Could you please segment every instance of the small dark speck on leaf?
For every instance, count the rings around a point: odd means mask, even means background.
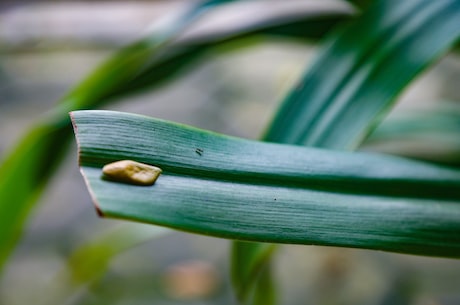
[[[202,149],[198,148],[194,151],[200,156],[202,156],[202,155],[204,151]]]

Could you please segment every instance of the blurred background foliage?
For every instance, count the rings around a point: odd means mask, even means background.
[[[129,224],[97,218],[77,166],[74,143],[63,159],[62,166],[48,172],[48,163],[34,169],[35,174],[24,178],[25,172],[17,172],[18,179],[35,178],[40,184],[32,195],[13,183],[7,192],[31,198],[29,207],[19,219],[18,243],[2,242],[0,256],[9,256],[0,281],[0,304],[184,304],[232,304],[236,302],[229,280],[229,241],[166,230],[137,224]],[[151,62],[151,71],[114,95],[104,96],[104,88],[100,88],[100,100],[80,102],[84,106],[140,113],[247,138],[259,138],[276,110],[280,100],[301,75],[317,50],[319,41],[325,34],[358,16],[371,1],[278,1],[253,1],[241,7],[224,6],[206,15],[186,31]],[[154,31],[167,28],[169,16],[177,14],[196,2],[188,1],[103,1],[80,2],[58,1],[5,1],[0,6],[0,160],[4,161],[24,134],[39,122],[52,122],[54,127],[68,124],[55,114],[67,112],[66,104],[57,107],[55,103],[97,66],[122,46],[129,44],[148,28]],[[361,250],[318,247],[282,246],[273,261],[275,284],[280,292],[278,304],[460,304],[460,261],[420,257]],[[454,51],[445,56],[405,91],[398,105],[362,148],[452,164],[460,164],[459,121],[459,101],[460,58]],[[26,155],[33,162],[39,151],[29,151]],[[142,88],[148,80],[150,91]],[[41,183],[48,185],[41,194]],[[70,143],[52,143],[60,147]],[[27,160],[21,159],[27,170]],[[137,94],[127,96],[128,90]]]

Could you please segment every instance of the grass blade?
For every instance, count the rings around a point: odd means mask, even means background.
[[[251,141],[223,136],[185,126],[136,115],[102,111],[81,111],[73,113],[82,170],[98,209],[105,216],[151,223],[187,231],[226,238],[268,242],[330,245],[374,249],[415,254],[454,257],[460,257],[460,205],[460,171],[405,159],[371,154],[338,152]],[[142,187],[114,182],[101,179],[101,167],[110,161],[130,159],[158,166],[164,171],[153,187]]]
[[[271,141],[339,149],[356,147],[376,123],[378,118],[389,109],[398,93],[420,72],[449,49],[460,38],[460,2],[454,0],[432,1],[423,0],[405,1],[390,0],[378,2],[340,34],[330,38],[313,66],[287,98],[267,132],[266,139]]]
[[[248,242],[242,241],[237,241],[232,245],[231,262],[232,269],[231,272],[232,282],[237,299],[245,303],[252,297],[256,298],[259,294],[257,287],[260,280],[263,287],[265,283],[272,283],[271,279],[265,277],[271,275],[269,270],[271,267],[269,263],[270,262],[270,258],[276,247],[274,244]],[[260,291],[261,295],[266,295],[274,294],[274,290],[270,291]],[[255,295],[251,297],[251,291]]]

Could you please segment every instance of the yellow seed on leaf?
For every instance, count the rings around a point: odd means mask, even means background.
[[[161,173],[162,171],[160,168],[146,164],[130,160],[122,160],[105,165],[102,170],[105,178],[115,181],[138,185],[153,185]]]

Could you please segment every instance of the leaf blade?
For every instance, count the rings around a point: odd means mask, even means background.
[[[402,3],[397,1],[381,1],[358,19],[340,35],[331,38],[326,44],[325,49],[297,87],[286,99],[265,136],[266,140],[320,147],[326,147],[339,149],[356,147],[374,125],[377,119],[391,106],[394,99],[407,83],[455,43],[460,35],[460,27],[456,21],[460,18],[460,4],[455,1],[432,2],[420,0]],[[356,51],[352,48],[356,46],[360,46]],[[369,125],[370,117],[373,123]]]
[[[227,160],[245,159],[250,151],[257,150],[257,158],[265,160],[267,166],[273,163],[272,152],[286,149],[295,154],[300,149],[303,156],[317,150],[295,146],[277,145],[225,137],[187,127],[150,119],[145,117],[111,112],[73,112],[73,120],[77,126],[82,170],[102,213],[107,216],[152,223],[198,233],[227,238],[269,242],[331,245],[375,249],[407,253],[458,257],[460,250],[458,245],[460,228],[459,218],[460,208],[458,204],[460,176],[458,171],[411,161],[356,153],[320,152],[323,156],[332,153],[334,160],[339,153],[341,160],[348,164],[357,164],[366,159],[379,162],[388,172],[383,173],[396,188],[402,181],[394,182],[399,167],[407,161],[412,169],[423,169],[435,197],[440,194],[434,190],[440,186],[436,181],[450,182],[451,199],[429,199],[405,190],[401,194],[392,196],[376,193],[362,193],[355,189],[341,192],[337,189],[315,188],[308,184],[303,186],[286,184],[283,179],[263,180],[267,183],[239,177],[248,173],[234,168],[241,164]],[[152,188],[145,188],[106,181],[101,178],[100,168],[107,160],[122,158],[134,159],[159,166],[163,169],[163,173]],[[135,147],[122,134],[134,135],[133,130],[154,142],[154,147],[139,141]],[[216,155],[216,162],[203,160],[192,148],[197,145],[205,147],[203,155]],[[375,186],[382,183],[371,178],[379,173],[369,173],[365,171],[360,173]],[[418,181],[420,171],[416,170],[403,179]],[[287,171],[282,175],[287,179],[298,174]],[[227,162],[229,167],[222,169],[218,160]],[[209,172],[195,171],[204,166],[208,168]],[[292,168],[298,167],[298,162],[292,162]],[[316,168],[314,177],[321,177]],[[289,167],[289,163],[283,163],[283,168]],[[196,142],[190,147],[190,140]],[[233,143],[235,150],[229,149]]]

